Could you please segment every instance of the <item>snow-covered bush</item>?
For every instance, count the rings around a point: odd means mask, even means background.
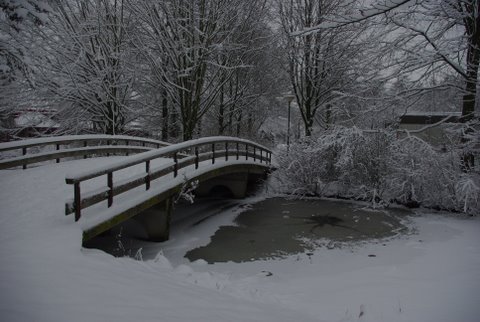
[[[280,149],[277,154],[277,161],[280,166],[273,177],[274,185],[279,191],[286,192],[290,192],[297,195],[317,195],[324,187],[323,180],[327,180],[330,176],[335,177],[331,174],[335,171],[328,162],[334,157],[334,151],[328,151],[330,154],[321,159],[317,150],[313,149],[310,141],[306,140],[292,145],[288,151],[284,148]]]
[[[311,139],[291,145],[289,152],[282,150],[277,153],[279,168],[273,175],[273,184],[276,192],[289,193],[301,196],[306,195],[333,196],[371,201],[374,206],[395,202],[411,206],[422,206],[461,211],[469,213],[480,213],[480,174],[472,170],[468,173],[462,171],[462,149],[454,149],[441,151],[415,136],[397,138],[397,132],[388,130],[376,131],[365,131],[355,127],[334,126],[315,139]]]
[[[182,199],[189,202],[190,204],[194,204],[195,195],[192,193],[198,188],[199,182],[198,180],[190,181],[187,179],[185,175],[184,176],[184,182],[182,186],[180,191],[174,201],[176,203],[180,200]]]
[[[463,174],[456,183],[455,188],[457,199],[457,206],[463,206],[463,211],[467,213],[472,213],[480,214],[480,180],[479,176],[475,177]]]
[[[394,200],[400,203],[410,205],[422,205],[430,207],[437,207],[451,209],[455,209],[455,182],[460,174],[460,158],[459,154],[453,151],[447,152],[440,152],[436,150],[430,145],[422,140],[414,136],[410,136],[406,138],[392,141],[390,145],[390,152],[388,161],[390,170],[386,179],[386,195],[389,199]]]
[[[388,146],[388,133],[366,133],[355,127],[332,127],[317,139],[311,139],[292,145],[288,154],[284,151],[278,152],[278,161],[281,167],[275,174],[274,179],[277,189],[284,192],[291,192],[296,194],[327,195],[333,194],[353,198],[371,199],[375,200],[380,192],[387,169],[385,163]]]

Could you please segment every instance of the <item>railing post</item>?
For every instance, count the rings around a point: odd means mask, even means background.
[[[126,146],[129,146],[129,140],[125,140]],[[127,149],[126,154],[127,157],[129,155],[129,151]]]
[[[248,146],[249,148],[248,144],[245,144],[246,156],[245,160],[248,160],[248,149],[249,151]]]
[[[255,163],[256,160],[256,146],[253,146],[253,157]]]
[[[239,144],[237,141],[236,146],[236,160],[239,160]]]
[[[27,153],[27,149],[28,148],[24,147],[22,149],[22,154],[24,157]],[[27,164],[25,164],[27,163],[23,164],[22,168],[25,169],[27,168]]]
[[[84,141],[84,147],[87,147],[88,145],[87,141]],[[84,154],[84,159],[88,158],[87,157],[87,154]]]
[[[150,188],[150,184],[151,180],[150,175],[150,160],[147,160],[146,163],[146,176],[145,180],[146,186],[146,190],[149,190]]]
[[[107,175],[107,184],[109,189],[108,194],[108,207],[111,207],[113,203],[113,174],[112,172],[108,172]]]
[[[215,162],[215,143],[213,143],[212,146],[212,164],[216,163]]]
[[[111,142],[110,140],[107,140],[107,146],[110,146]],[[107,157],[111,156],[110,155],[110,153],[107,153]]]
[[[262,163],[263,159],[263,149],[260,148],[260,163]]]
[[[56,144],[56,149],[57,151],[60,150],[60,144]],[[56,163],[59,163],[60,162],[60,158],[57,158],[56,161]]]
[[[178,174],[178,159],[177,152],[175,152],[174,155],[174,178],[176,178]]]
[[[75,220],[76,222],[80,219],[81,215],[81,197],[80,182],[75,182],[74,185],[74,198],[75,216]]]
[[[195,147],[195,169],[198,169],[199,163],[199,156],[198,147]]]
[[[228,142],[225,142],[225,161],[228,161]]]

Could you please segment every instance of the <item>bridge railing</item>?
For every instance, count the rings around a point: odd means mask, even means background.
[[[33,164],[51,160],[56,160],[57,164],[62,159],[73,157],[81,157],[86,158],[92,155],[100,155],[121,154],[128,155],[151,150],[169,145],[168,143],[151,139],[119,135],[72,135],[70,136],[50,137],[30,139],[19,141],[0,143],[0,153],[10,152],[15,156],[8,156],[0,161],[0,170],[21,166],[26,169],[28,164]]]
[[[115,196],[140,186],[144,185],[146,190],[150,189],[153,180],[163,177],[169,174],[176,178],[180,169],[193,165],[197,170],[202,161],[211,160],[211,165],[220,160],[238,160],[242,159],[271,165],[271,151],[263,146],[248,140],[228,137],[209,137],[188,141],[135,155],[114,164],[67,176],[66,183],[74,186],[74,198],[65,202],[65,215],[75,214],[75,222],[81,218],[81,210],[103,201],[107,200],[108,207],[112,206]],[[145,172],[120,181],[114,184],[113,178],[114,172],[135,166],[140,164],[145,164]],[[106,186],[87,193],[81,194],[81,182],[106,175]],[[160,158],[172,158],[171,161],[155,169],[151,169],[151,161]],[[180,159],[180,155],[189,155]]]

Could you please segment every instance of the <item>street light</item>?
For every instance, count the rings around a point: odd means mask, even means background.
[[[288,104],[288,109],[287,128],[287,155],[289,151],[290,141],[290,117],[291,103],[295,98],[294,94],[288,93],[284,95],[284,97]]]

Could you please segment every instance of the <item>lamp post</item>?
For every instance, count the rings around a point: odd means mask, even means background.
[[[286,100],[288,104],[288,108],[287,127],[287,155],[289,151],[290,141],[290,119],[291,103],[295,97],[295,96],[289,93],[289,94],[284,95],[284,97]]]

